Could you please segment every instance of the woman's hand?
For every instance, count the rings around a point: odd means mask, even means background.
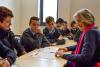
[[[63,56],[65,52],[62,50],[58,51],[57,51],[55,55],[57,57],[62,57]]]
[[[69,50],[66,48],[59,48],[57,52],[56,51],[55,56],[58,56],[56,57],[60,56],[63,57],[61,56],[65,55],[63,54]]]
[[[68,48],[59,48],[58,51],[63,50],[63,52],[67,52],[68,50]]]

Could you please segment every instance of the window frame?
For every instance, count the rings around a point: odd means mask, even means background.
[[[39,16],[40,20],[40,24],[41,26],[45,26],[46,24],[47,23],[43,22],[43,8],[44,0],[40,0],[40,1],[39,5],[40,4],[39,8],[40,6]],[[57,0],[57,13],[56,16],[57,14],[56,20],[58,17],[58,12],[59,0]]]

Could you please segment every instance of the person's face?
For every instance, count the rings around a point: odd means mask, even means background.
[[[4,30],[5,30],[5,31],[10,29],[11,21],[11,17],[10,16],[6,16],[8,17],[4,18],[3,22],[0,22],[0,28]]]
[[[52,29],[50,30],[54,29],[54,22],[52,22],[46,25],[50,28],[48,29]]]
[[[82,31],[85,29],[85,25],[84,24],[80,19],[81,18],[77,16],[76,18],[79,29]]]
[[[62,27],[63,25],[63,23],[57,23],[57,27]]]
[[[76,23],[75,23],[72,28],[75,29],[79,28],[78,27],[78,24]]]
[[[67,29],[68,28],[68,24],[66,23],[64,23],[64,29]]]
[[[30,24],[30,26],[33,32],[34,31],[35,32],[39,27],[40,26],[39,21],[33,20],[32,20]]]

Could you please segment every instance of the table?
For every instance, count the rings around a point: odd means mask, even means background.
[[[60,45],[47,47],[34,50],[18,58],[17,59],[14,66],[11,67],[63,67],[63,66],[66,62],[68,60],[63,59],[59,57],[55,57],[55,53],[59,47],[63,47],[68,46],[74,44],[75,44],[75,42],[71,40],[66,41],[66,44],[64,45]]]

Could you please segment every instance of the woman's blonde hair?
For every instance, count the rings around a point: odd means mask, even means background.
[[[92,13],[89,9],[83,8],[85,9],[82,9],[76,12],[73,17],[77,22],[78,20],[77,21],[76,17],[79,17],[79,22],[80,21],[87,25],[94,24],[95,20],[95,19]]]

